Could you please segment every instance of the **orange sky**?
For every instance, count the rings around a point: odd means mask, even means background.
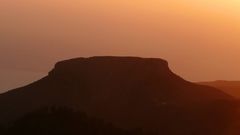
[[[177,73],[186,79],[193,81],[200,81],[221,79],[232,80],[240,80],[240,18],[240,4],[239,0],[87,0],[0,0],[0,73],[2,73],[0,80],[0,89],[12,88],[29,82],[40,77],[50,70],[55,62],[59,60],[82,56],[107,55],[126,55],[148,57],[156,57],[163,58],[169,61],[171,68]]]

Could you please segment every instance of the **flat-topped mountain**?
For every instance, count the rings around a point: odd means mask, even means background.
[[[16,119],[28,113],[47,106],[64,106],[85,112],[90,116],[96,117],[112,123],[118,127],[125,128],[143,128],[149,130],[158,130],[163,135],[200,135],[204,134],[208,135],[220,135],[225,133],[228,129],[228,123],[235,110],[234,98],[223,92],[215,88],[196,84],[187,81],[176,75],[169,69],[168,64],[165,60],[153,58],[123,57],[93,57],[89,58],[79,58],[58,62],[48,76],[36,82],[24,87],[16,89],[0,95],[0,122],[3,124],[10,123]]]

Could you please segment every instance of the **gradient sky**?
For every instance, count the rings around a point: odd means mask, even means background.
[[[240,0],[0,0],[0,89],[5,90],[21,86],[38,79],[45,75],[53,66],[56,61],[76,57],[84,57],[100,55],[105,55],[153,57],[158,57],[168,60],[172,70],[184,78],[191,81],[226,80],[240,80]]]

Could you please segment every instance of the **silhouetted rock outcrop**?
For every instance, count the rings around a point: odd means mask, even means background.
[[[195,84],[187,81],[176,75],[170,70],[166,61],[160,59],[150,58],[124,57],[94,57],[90,58],[80,58],[68,60],[57,63],[54,69],[50,72],[48,76],[36,82],[25,87],[14,90],[0,95],[0,108],[4,111],[0,111],[0,122],[4,123],[8,123],[20,117],[29,112],[48,106],[66,106],[77,110],[81,110],[85,112],[90,116],[96,117],[112,123],[117,127],[126,128],[136,128],[140,127],[150,130],[156,130],[160,131],[161,135],[220,135],[224,133],[231,119],[231,114],[235,112],[235,105],[232,97],[217,89],[211,87]]]

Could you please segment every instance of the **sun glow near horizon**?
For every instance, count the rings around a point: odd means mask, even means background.
[[[125,55],[147,57],[156,57],[168,60],[174,71],[188,80],[199,81],[220,79],[235,80],[240,80],[240,63],[236,60],[240,59],[240,42],[239,38],[240,32],[240,0],[10,0],[1,0],[0,5],[1,36],[0,41],[0,67],[7,67],[25,69],[29,69],[47,72],[55,62],[64,59],[82,56],[109,55]]]

